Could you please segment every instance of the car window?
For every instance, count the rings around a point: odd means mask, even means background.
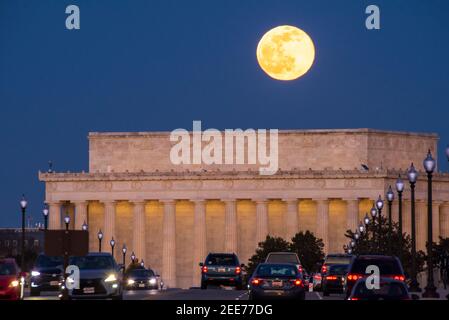
[[[0,263],[0,275],[3,276],[7,276],[14,275],[18,272],[17,271],[14,265],[10,263]]]
[[[212,255],[207,258],[206,264],[209,265],[232,266],[238,264],[235,257],[230,255]]]
[[[273,263],[288,263],[299,264],[299,260],[298,260],[296,255],[294,254],[270,254],[267,259],[266,262]]]
[[[87,256],[85,257],[72,257],[70,260],[70,264],[75,265],[81,270],[92,270],[109,269],[113,269],[114,265],[113,261],[111,257],[103,256]]]
[[[367,259],[356,259],[350,271],[353,273],[365,274],[368,266],[373,265],[378,266],[381,274],[385,275],[398,274],[402,274],[402,270],[400,268],[398,264],[395,260],[387,260]]]
[[[325,264],[349,264],[351,261],[351,257],[349,256],[328,256],[325,260]]]
[[[40,255],[37,259],[35,265],[36,267],[43,268],[53,268],[62,267],[63,265],[63,258],[58,256],[51,256]]]
[[[328,271],[329,269],[329,273],[339,275],[343,275],[347,273],[348,271],[348,265],[330,265]]]
[[[400,283],[395,282],[387,283],[380,283],[379,289],[368,289],[364,281],[360,281],[357,285],[354,292],[355,296],[364,296],[371,297],[369,296],[376,297],[376,296],[383,297],[381,296],[390,297],[401,297],[407,295],[407,291],[404,285]]]
[[[256,275],[260,277],[273,277],[277,276],[282,277],[290,277],[298,275],[297,270],[294,266],[284,265],[260,265],[256,272]]]

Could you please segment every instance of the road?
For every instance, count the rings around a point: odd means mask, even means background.
[[[124,300],[232,300],[236,301],[241,300],[243,301],[248,300],[248,293],[244,290],[239,291],[225,287],[223,288],[216,288],[204,290],[198,289],[171,289],[159,291],[160,290],[135,290],[125,291],[124,296]],[[327,297],[323,297],[320,292],[306,292],[306,300],[342,300],[343,296],[338,294]],[[58,300],[57,293],[53,292],[44,292],[38,297],[30,297],[28,292],[26,292],[25,300]]]

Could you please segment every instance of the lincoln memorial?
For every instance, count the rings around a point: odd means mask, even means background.
[[[71,215],[71,228],[80,229],[85,221],[89,226],[90,251],[98,251],[97,232],[101,229],[104,234],[103,251],[110,251],[109,241],[113,236],[116,242],[115,255],[121,263],[121,249],[123,244],[148,266],[160,274],[167,286],[185,288],[199,285],[200,269],[198,265],[209,252],[235,252],[243,264],[254,253],[258,243],[268,235],[279,236],[288,239],[297,232],[309,230],[324,241],[326,253],[343,252],[343,245],[348,242],[344,235],[347,229],[354,230],[379,196],[383,198],[389,186],[394,186],[399,174],[406,180],[405,172],[412,162],[420,173],[416,189],[417,249],[424,249],[427,231],[427,185],[422,163],[429,148],[437,158],[438,135],[404,132],[395,132],[366,129],[344,130],[300,130],[278,131],[278,171],[273,175],[261,175],[258,169],[261,164],[207,164],[175,165],[170,160],[170,152],[175,142],[170,140],[170,132],[94,133],[88,134],[89,146],[89,171],[73,173],[47,172],[39,174],[39,179],[45,183],[46,201],[50,206],[49,225],[50,229],[61,229],[65,214]],[[449,174],[435,173],[433,193],[433,234],[436,241],[439,236],[449,237]],[[410,187],[406,182],[403,213],[404,232],[410,233]],[[393,207],[393,218],[397,220],[397,200]]]

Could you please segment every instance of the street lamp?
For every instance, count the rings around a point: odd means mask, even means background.
[[[355,234],[354,235],[355,240],[358,240],[360,237],[360,231],[357,227]]]
[[[101,230],[102,229],[100,229],[97,235],[99,242],[99,252],[102,252],[102,247],[101,249],[102,245],[103,234]]]
[[[391,244],[392,238],[392,204],[394,200],[394,193],[392,189],[391,185],[390,185],[387,192],[386,196],[388,204],[388,242],[389,254],[392,255],[392,242]]]
[[[134,264],[134,262],[136,258],[135,254],[134,253],[133,251],[131,255],[132,264]]]
[[[44,221],[44,227],[46,231],[48,228],[48,219],[49,211],[49,207],[47,203],[44,203],[43,211]]]
[[[87,221],[84,221],[82,226],[82,230],[85,231],[89,230],[88,229],[88,226],[86,222]]]
[[[432,175],[434,170],[436,166],[436,162],[433,158],[430,149],[429,149],[426,157],[423,162],[423,165],[427,174],[428,182],[428,198],[427,223],[428,229],[427,236],[428,234],[427,247],[427,285],[423,294],[423,297],[430,298],[439,298],[439,295],[436,290],[434,283],[433,270],[433,259],[432,255],[433,251],[433,234],[432,207]]]
[[[364,222],[367,227],[368,223],[369,225],[370,219],[368,215],[368,213],[367,212],[364,218]]]
[[[123,274],[125,274],[126,264],[126,256],[127,248],[125,244],[124,243],[122,248],[123,260]]]
[[[382,218],[381,214],[384,203],[380,195],[379,196],[376,202],[376,207],[378,211],[378,224],[379,222],[378,229],[378,250],[380,253],[381,247],[381,236],[382,232],[381,228],[382,222]]]
[[[65,225],[66,227],[66,231],[70,230],[69,229],[70,219],[70,217],[67,213],[66,216],[64,218]]]
[[[27,204],[24,194],[23,193],[22,198],[20,201],[20,205],[22,214],[22,234],[21,253],[21,271],[24,272],[25,268],[25,262],[24,258],[25,252],[25,216]]]
[[[410,291],[415,292],[420,292],[419,284],[417,280],[416,259],[416,235],[415,212],[415,186],[418,177],[418,173],[415,168],[413,162],[407,172],[408,179],[410,184],[411,192],[411,243],[412,241],[411,250],[412,257],[411,270],[411,278]]]
[[[140,263],[140,265],[143,269],[144,267],[144,260],[142,259]]]
[[[396,181],[396,190],[398,194],[398,213],[399,231],[399,247],[400,249],[399,254],[399,258],[402,263],[402,252],[403,248],[402,241],[403,234],[402,227],[403,220],[402,215],[402,194],[404,190],[404,185],[405,187],[403,180],[402,181],[401,176],[400,174],[398,178]]]
[[[364,232],[365,231],[365,227],[360,221],[358,228],[358,230],[360,234]]]
[[[373,240],[372,238],[373,247],[374,249],[374,245],[376,240],[376,234],[375,221],[376,223],[377,210],[374,203],[373,204],[373,205],[370,211],[370,212],[372,219],[373,226],[372,227],[372,234]]]
[[[114,258],[114,251],[115,241],[113,236],[112,239],[110,241],[111,250],[112,258]]]

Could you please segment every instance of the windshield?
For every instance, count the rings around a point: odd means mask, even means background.
[[[325,264],[350,264],[351,260],[351,256],[327,256],[326,261],[325,259]]]
[[[214,256],[209,256],[206,262],[207,265],[211,265],[230,266],[234,266],[238,264],[238,263],[236,260],[235,256],[231,255],[212,255]]]
[[[40,255],[37,259],[35,265],[36,267],[43,268],[53,268],[62,267],[63,265],[63,259],[62,257],[54,256],[50,256]]]
[[[296,277],[297,275],[297,270],[294,266],[288,265],[260,265],[256,273],[257,276],[262,277]]]
[[[114,269],[114,263],[112,258],[107,256],[88,256],[84,257],[72,257],[70,260],[70,264],[75,265],[81,270],[91,270],[110,269]]]
[[[137,270],[132,270],[129,274],[129,276],[140,277],[150,277],[154,276],[154,272],[152,270],[136,269]]]
[[[333,265],[329,267],[329,272],[330,274],[343,275],[347,273],[348,271],[348,265]]]
[[[300,263],[296,255],[297,254],[292,254],[286,253],[284,254],[271,254],[267,257],[266,262],[273,263],[287,263],[300,264]]]
[[[355,289],[354,294],[357,297],[380,298],[391,298],[407,296],[407,291],[404,285],[400,283],[395,282],[387,283],[380,283],[380,289],[368,289],[366,285],[365,286],[365,281],[360,281]]]
[[[10,263],[0,263],[0,276],[7,276],[14,275],[18,272],[17,271],[14,265]]]
[[[368,266],[373,265],[378,266],[380,270],[381,275],[398,275],[402,274],[402,270],[396,261],[392,259],[390,260],[382,259],[384,260],[374,259],[356,259],[351,269],[351,273],[365,274]]]

